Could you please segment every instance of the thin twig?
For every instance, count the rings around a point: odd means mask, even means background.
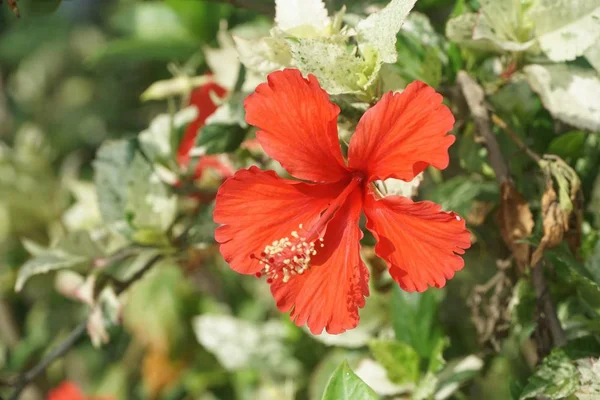
[[[18,376],[14,381],[15,390],[9,400],[18,400],[23,390],[34,380],[41,374],[55,361],[66,354],[72,347],[76,345],[85,334],[87,330],[88,318],[73,329],[66,339],[62,342],[44,358],[28,371]],[[130,287],[134,283],[143,277],[163,256],[159,254],[148,260],[143,267],[128,279],[115,288],[115,292],[117,295],[122,293]]]
[[[508,170],[508,166],[501,152],[500,147],[491,128],[489,114],[485,104],[485,93],[479,84],[464,71],[460,71],[457,76],[457,81],[461,88],[464,97],[475,122],[477,129],[483,140],[484,144],[488,150],[491,167],[495,172],[498,183],[504,182],[510,179]]]
[[[479,132],[483,139],[488,152],[490,163],[496,174],[496,178],[499,184],[510,180],[508,165],[501,152],[500,147],[490,126],[491,122],[488,110],[485,105],[485,93],[479,84],[464,71],[460,71],[457,76],[457,80]],[[539,315],[538,324],[543,324],[547,326],[554,346],[559,347],[566,343],[566,336],[560,324],[554,304],[548,290],[544,275],[544,265],[538,265],[531,268],[532,272],[532,282],[535,289],[537,301],[542,312]],[[538,350],[544,352],[539,343]],[[525,144],[521,142],[525,148]]]
[[[537,163],[539,163],[542,159],[538,154],[531,150],[515,132],[511,130],[507,123],[498,116],[492,113],[492,121],[505,132],[518,147]]]
[[[538,314],[540,322],[546,324],[550,332],[554,346],[561,347],[567,343],[566,335],[560,323],[544,276],[544,270],[543,261],[531,268],[532,280],[538,302]],[[545,349],[544,353],[547,353],[549,349]]]

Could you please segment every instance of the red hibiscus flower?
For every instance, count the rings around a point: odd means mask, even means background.
[[[213,101],[210,94],[212,93],[218,97],[224,97],[227,91],[216,83],[211,82],[195,89],[192,93],[190,99],[190,104],[196,107],[198,111],[198,115],[196,119],[188,125],[177,151],[177,161],[183,167],[188,167],[190,160],[190,153],[193,148],[200,129],[204,126],[207,119],[215,112],[218,107]],[[231,176],[233,172],[230,167],[222,163],[215,154],[207,156],[203,156],[196,165],[194,173],[194,179],[200,179],[207,168],[211,168],[218,172],[220,176],[227,177]]]
[[[454,119],[449,109],[442,104],[442,96],[422,82],[412,82],[401,95],[388,93],[362,117],[350,142],[347,161],[343,158],[338,141],[337,120],[340,109],[333,104],[314,76],[304,79],[298,70],[287,69],[269,74],[268,83],[261,84],[245,103],[247,122],[258,128],[257,138],[267,154],[277,160],[292,176],[312,183],[279,178],[273,171],[262,171],[254,167],[239,171],[225,182],[218,191],[214,220],[219,224],[215,236],[225,259],[235,271],[245,274],[266,275],[278,307],[283,312],[291,311],[291,317],[298,326],[306,324],[315,335],[325,329],[334,335],[356,327],[359,319],[358,309],[364,306],[368,292],[369,273],[360,256],[360,240],[363,236],[359,226],[361,211],[366,215],[368,228],[377,239],[376,254],[387,262],[392,277],[404,290],[422,292],[430,286],[441,287],[465,264],[460,256],[470,245],[470,235],[463,219],[454,213],[442,211],[440,206],[429,201],[417,202],[398,196],[378,197],[372,181],[394,178],[410,181],[428,166],[445,169],[449,162],[448,148],[456,138],[447,134],[452,128]]]
[[[112,400],[112,397],[86,397],[79,388],[78,386],[71,382],[65,381],[60,385],[56,388],[52,390],[48,393],[47,400]]]

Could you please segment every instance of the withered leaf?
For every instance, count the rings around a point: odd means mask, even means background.
[[[7,0],[8,6],[17,17],[20,17],[20,12],[17,4],[17,0]],[[2,0],[0,0],[0,4],[2,4]]]
[[[562,209],[559,202],[551,179],[549,179],[547,183],[545,191],[542,197],[542,208],[544,235],[540,243],[532,255],[531,262],[534,266],[541,260],[544,250],[558,246],[563,239],[564,233],[568,230],[569,224],[569,214]]]
[[[542,197],[542,210],[544,235],[538,247],[532,255],[532,265],[536,265],[541,259],[544,251],[557,246],[566,238],[572,253],[576,254],[581,242],[582,202],[581,183],[576,173],[566,162],[554,155],[545,155],[540,164],[547,177],[546,189]],[[558,193],[555,189],[555,182]]]
[[[520,270],[524,271],[529,264],[530,247],[528,243],[521,243],[520,241],[528,237],[532,232],[534,225],[533,217],[527,200],[521,195],[510,181],[504,181],[501,185],[501,196],[500,207],[498,215],[498,221],[502,238],[510,249]]]

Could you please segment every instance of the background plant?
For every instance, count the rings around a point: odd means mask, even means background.
[[[37,399],[65,380],[76,381],[85,393],[128,399],[338,399],[342,398],[479,399],[593,399],[600,396],[599,329],[600,285],[600,75],[600,3],[596,0],[503,0],[283,1],[251,0],[215,1],[55,1],[19,0],[20,20],[13,14],[14,1],[0,9],[0,396]],[[341,335],[315,335],[296,327],[277,311],[263,284],[228,270],[213,239],[212,204],[218,185],[233,171],[253,165],[286,173],[263,153],[244,119],[243,100],[270,71],[290,66],[315,75],[343,111],[338,122],[344,147],[361,114],[384,93],[419,79],[441,91],[456,117],[450,167],[442,173],[430,169],[413,182],[380,181],[381,191],[435,201],[465,216],[475,245],[465,254],[465,268],[443,289],[409,294],[396,288],[373,252],[374,239],[365,231],[363,257],[375,279],[358,328]],[[182,151],[181,142],[191,127],[199,130],[190,153]],[[199,89],[216,83],[220,92],[206,90],[203,106],[196,103]],[[216,110],[200,122],[197,117],[208,104]]]

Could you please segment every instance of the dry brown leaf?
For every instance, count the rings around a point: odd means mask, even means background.
[[[480,201],[473,201],[469,211],[465,218],[467,222],[470,226],[479,226],[483,224],[488,215],[494,208],[494,204],[492,203]]]
[[[17,17],[20,17],[20,14],[19,9],[17,4],[17,0],[7,0],[8,6]],[[2,4],[2,0],[0,0],[0,4]]]
[[[531,262],[534,266],[541,260],[544,250],[558,246],[562,241],[565,233],[568,229],[569,216],[561,209],[558,199],[551,180],[547,182],[546,189],[542,197],[542,208],[544,235],[538,246],[532,256]]]
[[[539,245],[532,256],[532,265],[536,265],[541,259],[545,250],[557,247],[565,238],[574,255],[576,255],[581,242],[582,204],[581,182],[575,171],[563,160],[553,155],[545,155],[541,165],[547,176],[546,188],[542,198],[542,210],[544,235]]]
[[[530,247],[528,243],[520,243],[518,242],[530,236],[534,226],[534,220],[528,203],[524,197],[519,193],[510,181],[504,181],[501,185],[501,196],[500,209],[498,215],[498,221],[503,239],[512,252],[520,271],[524,271],[529,264]]]
[[[151,398],[158,398],[162,391],[178,380],[185,366],[183,361],[179,361],[171,360],[167,354],[160,350],[150,347],[143,360],[142,374],[144,385]]]

